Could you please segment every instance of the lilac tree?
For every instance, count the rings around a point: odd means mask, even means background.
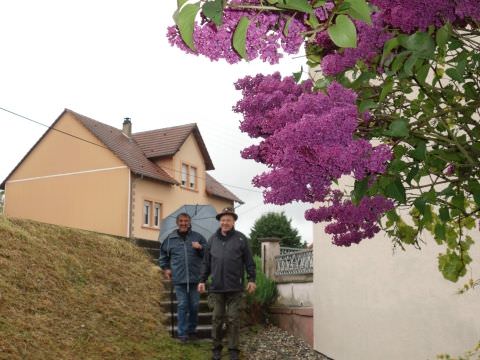
[[[254,185],[264,189],[265,202],[281,204],[297,201],[322,204],[307,211],[305,215],[308,220],[327,223],[325,230],[336,245],[347,246],[372,237],[382,229],[390,236],[395,246],[420,246],[423,232],[427,230],[444,249],[438,258],[439,269],[447,280],[455,281],[466,274],[468,264],[472,261],[468,251],[473,243],[470,230],[478,231],[480,212],[480,78],[480,0],[372,0],[368,3],[364,0],[212,0],[193,3],[180,0],[174,18],[176,24],[168,29],[169,42],[191,54],[208,56],[213,61],[224,59],[230,63],[259,58],[273,65],[289,54],[297,54],[303,46],[309,71],[282,78],[278,73],[251,76],[238,80],[235,86],[244,96],[232,109],[244,116],[239,128],[251,137],[261,139],[260,143],[243,150],[242,157],[266,164],[270,170],[253,178]],[[345,176],[354,178],[354,186],[347,190],[338,186],[338,181]]]

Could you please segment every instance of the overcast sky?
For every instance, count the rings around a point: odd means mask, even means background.
[[[259,164],[240,158],[239,151],[253,142],[238,130],[240,116],[230,110],[240,96],[232,84],[239,78],[249,75],[279,71],[286,76],[299,70],[305,59],[286,58],[280,65],[272,66],[259,62],[230,65],[223,61],[212,63],[208,59],[187,54],[169,45],[165,36],[167,26],[173,24],[172,15],[176,5],[176,0],[108,1],[104,0],[60,1],[12,1],[0,0],[0,36],[1,46],[0,67],[0,106],[50,125],[65,107],[113,126],[120,127],[124,117],[131,117],[134,132],[194,122],[198,124],[216,169],[210,173],[247,203],[236,209],[240,217],[236,227],[248,235],[255,220],[263,213],[269,211],[284,211],[307,242],[312,242],[312,225],[304,220],[303,214],[307,206],[298,204],[281,207],[263,205],[261,193],[251,185],[252,176],[264,170]],[[1,140],[0,178],[3,180],[46,129],[0,110]],[[249,190],[238,189],[235,185]]]

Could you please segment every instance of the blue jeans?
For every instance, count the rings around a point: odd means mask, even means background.
[[[188,337],[188,335],[195,334],[197,325],[199,298],[199,294],[197,288],[197,284],[189,284],[187,292],[187,284],[180,284],[175,286],[176,297],[178,302],[177,312],[178,318],[177,324],[178,328],[177,333],[178,337]]]

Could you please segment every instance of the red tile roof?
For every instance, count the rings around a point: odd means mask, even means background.
[[[211,195],[230,200],[243,204],[244,202],[231,192],[225,187],[216,180],[210,175],[206,173],[206,191]]]
[[[125,136],[122,131],[116,128],[102,123],[66,108],[23,158],[0,185],[0,189],[5,189],[5,184],[8,179],[54,126],[66,112],[70,113],[107,147],[135,173],[156,180],[173,184],[179,184],[166,171],[148,159],[150,158],[165,156],[173,156],[179,149],[190,133],[194,134],[204,157],[207,170],[215,169],[196,124],[191,124],[133,134],[132,139]],[[208,194],[244,204],[241,200],[211,176],[206,173],[206,190]],[[165,144],[159,141],[158,137],[167,140]]]
[[[121,130],[97,121],[77,113],[70,110],[65,110],[71,114],[102,142],[131,169],[132,172],[144,176],[172,184],[177,184],[179,183],[164,170],[146,158],[146,157],[135,141],[125,136]]]
[[[196,123],[189,124],[183,125],[160,129],[136,133],[132,135],[132,136],[144,153],[146,157],[150,159],[159,157],[172,156],[177,152],[192,132],[199,146],[206,165],[206,170],[215,170]]]

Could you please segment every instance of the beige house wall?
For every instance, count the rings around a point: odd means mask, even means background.
[[[322,225],[314,225],[314,346],[316,350],[336,360],[385,360],[418,360],[435,359],[437,354],[446,353],[457,356],[474,347],[480,339],[480,303],[477,290],[460,295],[455,292],[468,280],[468,276],[455,284],[444,279],[437,267],[437,255],[445,249],[438,246],[432,238],[425,236],[426,243],[420,251],[410,248],[405,252],[399,251],[392,253],[391,241],[382,235],[345,249],[331,245],[330,236],[324,234]],[[474,278],[480,277],[480,234],[477,230],[473,235],[477,244],[471,250],[474,260],[472,270]]]
[[[12,175],[6,185],[6,215],[11,217],[26,218],[44,222],[122,236],[128,236],[129,169],[107,149],[85,142],[55,131],[50,131],[46,135]],[[56,128],[103,146],[87,129],[66,113],[56,124]]]
[[[193,135],[191,133],[180,149],[172,158],[159,160],[157,164],[161,166],[173,177],[181,183],[181,168],[183,163],[197,168],[197,187],[195,191],[181,186],[170,185],[144,178],[134,177],[132,184],[132,199],[133,203],[132,214],[132,237],[154,240],[158,240],[159,229],[152,226],[143,226],[143,211],[144,201],[156,202],[162,204],[162,212],[161,217],[164,218],[185,204],[200,204],[198,205],[210,204],[218,211],[227,206],[233,206],[233,202],[231,201],[207,195],[205,188],[205,179],[206,173],[204,161],[198,145]]]

